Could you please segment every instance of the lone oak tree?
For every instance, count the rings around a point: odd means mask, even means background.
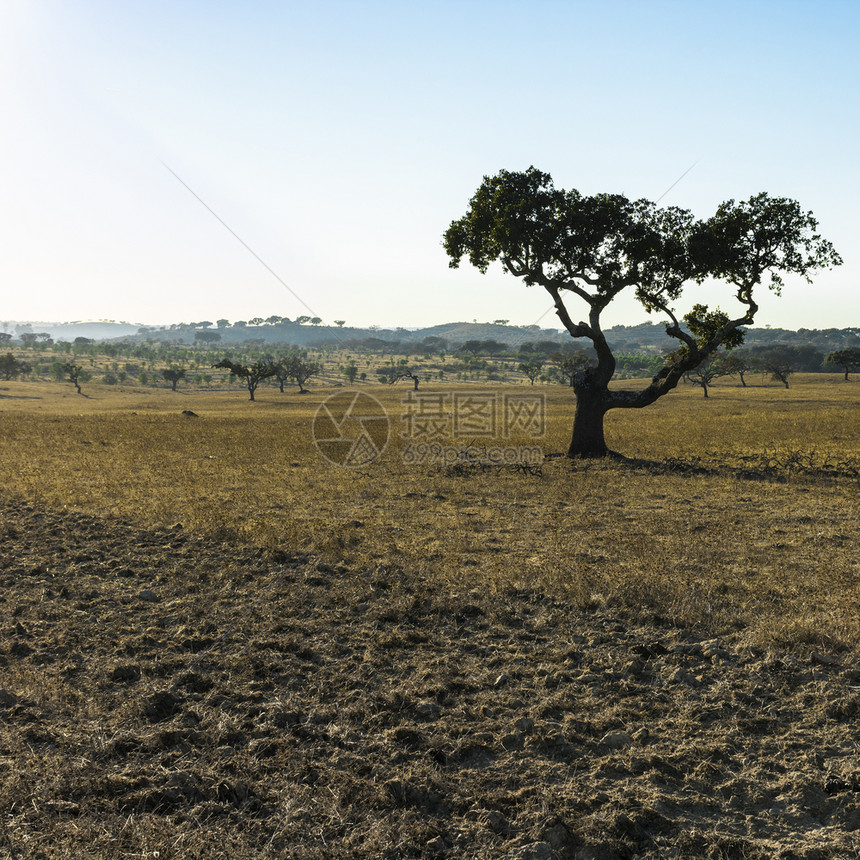
[[[249,365],[241,365],[226,358],[212,365],[213,368],[220,368],[229,370],[231,375],[244,380],[250,395],[249,399],[255,402],[255,392],[260,382],[276,375],[277,365],[271,361],[259,360]]]
[[[833,364],[841,368],[844,373],[844,378],[847,382],[849,378],[849,372],[856,372],[860,367],[860,348],[852,347],[854,348],[847,348],[830,353],[825,358],[826,363]]]
[[[816,233],[817,223],[811,212],[804,213],[797,202],[761,193],[741,203],[730,200],[720,205],[714,217],[700,222],[689,211],[675,207],[659,208],[647,199],[632,201],[619,194],[582,195],[578,191],[555,189],[551,176],[532,167],[523,172],[502,171],[483,180],[463,217],[450,224],[442,240],[452,268],[458,267],[464,256],[483,273],[495,262],[530,286],[542,286],[552,298],[557,316],[573,338],[588,338],[596,354],[596,366],[584,368],[573,377],[576,406],[569,458],[605,457],[612,454],[604,439],[604,417],[611,408],[643,408],[673,390],[683,376],[721,348],[741,344],[745,326],[751,325],[759,308],[753,296],[769,274],[769,288],[779,293],[783,274],[797,274],[809,281],[814,270],[842,264],[832,245]],[[632,290],[644,309],[668,315],[666,333],[680,343],[669,359],[643,390],[609,390],[617,363],[601,329],[601,314],[624,290]],[[736,317],[698,303],[680,322],[673,307],[688,282],[700,283],[711,277],[728,282],[742,308]],[[588,320],[575,322],[564,301],[572,294],[588,306]]]
[[[308,393],[303,384],[312,377],[322,372],[323,368],[321,363],[308,360],[303,353],[294,351],[286,355],[278,365],[279,370],[289,378],[294,379],[298,385],[300,394]]]
[[[82,367],[74,364],[75,363],[66,363],[61,366],[61,370],[65,375],[66,379],[74,385],[78,394],[82,394],[82,390],[80,384],[81,378],[84,372]]]
[[[186,371],[181,368],[168,368],[163,370],[162,371],[162,376],[166,381],[171,383],[172,391],[177,391],[177,382],[186,377]]]

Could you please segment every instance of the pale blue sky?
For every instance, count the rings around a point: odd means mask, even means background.
[[[813,287],[790,281],[781,299],[764,296],[758,323],[792,328],[860,325],[860,266],[855,249],[860,173],[857,163],[860,3],[831,0],[812,2],[551,2],[547,0],[400,2],[211,2],[148,0],[0,0],[0,99],[5,131],[0,143],[1,319],[119,319],[145,323],[312,313],[358,325],[428,325],[447,321],[506,318],[517,324],[535,323],[550,306],[545,294],[495,270],[484,276],[467,266],[450,271],[439,240],[450,221],[462,215],[483,175],[533,165],[552,174],[558,186],[657,199],[692,165],[696,166],[661,200],[707,217],[722,200],[762,192],[796,198],[815,215],[846,261],[842,269],[820,275]],[[287,291],[165,168],[173,169],[295,292]],[[648,317],[628,301],[614,311],[609,322],[636,323]],[[686,304],[721,292],[692,288]],[[549,313],[540,324],[559,327]]]

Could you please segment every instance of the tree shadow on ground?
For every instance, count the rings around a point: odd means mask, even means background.
[[[790,450],[782,452],[764,452],[736,457],[734,462],[727,462],[725,456],[715,452],[707,452],[703,455],[693,455],[663,458],[658,460],[638,457],[628,457],[613,451],[603,462],[611,462],[623,468],[655,475],[703,476],[726,477],[755,481],[766,480],[781,482],[791,479],[860,479],[860,461],[856,458],[840,458],[814,451]],[[587,461],[574,461],[580,464]]]

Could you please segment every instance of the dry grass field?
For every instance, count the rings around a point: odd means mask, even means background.
[[[305,397],[261,387],[253,404],[240,392],[177,392],[91,386],[81,398],[62,385],[9,382],[0,387],[0,474],[3,480],[0,572],[0,857],[86,857],[402,857],[784,857],[860,857],[860,796],[849,789],[859,767],[860,665],[860,383],[829,375],[797,375],[789,391],[772,384],[718,384],[708,397],[686,385],[648,410],[609,413],[606,441],[628,459],[591,463],[548,457],[537,470],[405,461],[404,387],[366,386],[391,419],[391,440],[379,460],[354,470],[327,463],[313,443],[314,416],[326,397],[343,389],[317,386]],[[546,436],[513,436],[504,445],[539,445],[547,455],[567,450],[573,394],[559,385],[509,390],[547,395]],[[421,392],[478,391],[477,386],[425,385]]]
[[[541,477],[505,469],[447,470],[444,463],[403,463],[406,388],[368,386],[391,418],[391,442],[381,458],[362,469],[344,469],[326,461],[313,444],[313,417],[321,401],[338,389],[318,389],[306,397],[265,389],[252,404],[239,391],[226,394],[97,390],[88,399],[73,395],[66,386],[10,384],[3,393],[0,469],[7,494],[54,508],[122,518],[148,526],[180,523],[191,532],[288,552],[310,553],[334,565],[395,567],[445,586],[516,587],[549,590],[583,606],[595,600],[658,612],[672,621],[723,630],[743,627],[756,642],[850,644],[858,640],[856,529],[860,459],[860,383],[813,375],[797,379],[793,388],[718,386],[709,401],[688,385],[647,410],[616,411],[607,417],[607,441],[633,463],[571,463],[564,458],[544,462]],[[513,438],[502,444],[540,445],[548,454],[567,450],[573,400],[567,388],[546,386],[548,416],[545,439]],[[453,386],[425,387],[427,391],[451,391]],[[180,413],[190,409],[201,417],[191,420]]]

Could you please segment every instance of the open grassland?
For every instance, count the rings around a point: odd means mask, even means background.
[[[334,388],[315,387],[306,397],[262,390],[253,404],[240,392],[177,392],[95,387],[83,398],[58,385],[13,382],[0,388],[0,856],[8,858],[399,858],[829,860],[860,857],[860,568],[857,529],[860,488],[860,383],[802,375],[791,387],[718,385],[707,400],[687,386],[645,411],[609,414],[606,439],[627,460],[577,463],[549,457],[539,471],[491,468],[465,457],[450,465],[408,462],[402,389],[367,385],[391,418],[391,439],[381,458],[359,470],[333,466],[313,446],[314,414]],[[573,408],[570,390],[547,386],[546,437],[503,440],[557,454],[566,450]]]
[[[583,606],[597,601],[719,631],[737,628],[760,643],[827,642],[848,646],[860,639],[857,521],[860,491],[860,384],[828,376],[800,376],[790,390],[769,386],[717,386],[708,401],[688,385],[646,410],[617,410],[607,417],[607,440],[631,461],[574,464],[562,458],[545,461],[540,476],[511,470],[446,468],[443,463],[404,463],[406,388],[364,387],[382,402],[391,420],[391,438],[382,458],[362,469],[343,469],[324,460],[313,444],[313,418],[320,403],[336,389],[318,388],[304,398],[266,390],[251,404],[238,392],[227,394],[113,390],[84,398],[52,385],[9,385],[0,404],[0,470],[7,493],[51,507],[122,518],[150,526],[180,523],[189,531],[286,552],[310,553],[332,564],[397,569],[445,584],[544,589]],[[573,400],[568,388],[534,388],[547,396],[546,438],[511,438],[502,444],[540,445],[547,454],[567,450]],[[425,386],[426,392],[468,389]],[[182,409],[194,410],[200,418],[185,418]]]

